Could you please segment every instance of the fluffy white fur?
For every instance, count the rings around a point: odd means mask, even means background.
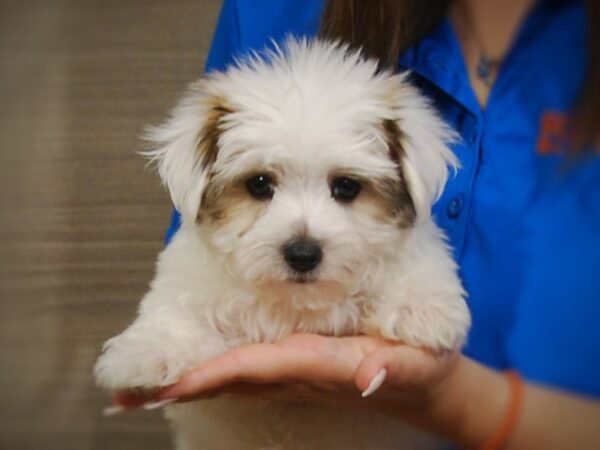
[[[149,388],[168,385],[178,380],[185,371],[211,357],[244,343],[274,341],[298,331],[331,335],[376,334],[412,345],[440,350],[457,348],[463,344],[470,322],[463,291],[443,235],[431,219],[430,208],[446,182],[449,167],[458,165],[446,144],[454,137],[417,90],[408,83],[406,74],[377,73],[376,63],[340,44],[288,40],[284,48],[251,57],[192,85],[165,125],[152,130],[149,137],[155,146],[152,156],[182,218],[181,229],[159,257],[156,276],[132,326],[108,341],[94,371],[99,384],[106,389]],[[221,398],[188,405],[174,405],[167,409],[177,434],[178,449],[373,449],[416,448],[396,422],[365,413],[329,411],[310,406]],[[382,214],[382,206],[342,204],[333,199],[329,184],[331,173],[351,173],[370,180],[404,178],[417,216],[409,226]],[[227,218],[221,221],[202,216],[204,195],[209,185],[221,193],[252,171],[271,170],[278,176],[273,199],[260,202],[249,197],[227,210]],[[297,235],[308,235],[322,244],[323,260],[307,283],[292,281],[280,247]],[[218,121],[218,152],[215,160],[207,164],[199,147],[216,103],[225,104],[227,110]],[[402,134],[399,159],[390,158],[389,144],[380,123],[393,120]]]

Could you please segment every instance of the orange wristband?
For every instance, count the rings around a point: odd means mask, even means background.
[[[499,450],[503,448],[512,434],[518,419],[522,407],[524,395],[524,389],[523,380],[517,372],[510,371],[505,374],[506,378],[510,385],[510,396],[507,411],[499,427],[487,440],[480,448],[480,450]]]

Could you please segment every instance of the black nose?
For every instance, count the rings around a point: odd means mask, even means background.
[[[299,272],[305,273],[315,268],[321,262],[323,255],[321,247],[317,241],[307,238],[299,238],[291,241],[285,245],[283,250],[285,259],[290,267]]]

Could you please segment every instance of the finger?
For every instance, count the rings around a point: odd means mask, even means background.
[[[225,394],[243,398],[270,398],[277,397],[284,389],[285,385],[274,383],[265,383],[261,384],[253,383],[235,382],[230,384],[203,391],[176,399],[175,400],[183,403],[192,401],[212,399]]]
[[[137,389],[136,390],[120,391],[113,394],[112,400],[114,405],[122,407],[124,409],[129,409],[138,407],[149,401],[153,396],[153,392],[145,391]]]
[[[357,387],[363,391],[367,390],[375,378],[384,368],[388,372],[384,383],[400,387],[407,387],[426,384],[439,375],[442,370],[444,356],[438,356],[423,350],[401,345],[381,347],[365,357],[357,369],[355,380]]]
[[[150,411],[160,409],[173,403],[177,401],[179,399],[175,398],[169,398],[171,399],[167,399],[158,401],[153,401],[147,402],[142,405],[145,410]]]
[[[138,389],[133,390],[115,392],[112,397],[112,405],[106,407],[102,410],[102,414],[106,417],[111,417],[136,408],[141,407],[148,410],[156,409],[166,405],[151,401],[151,400],[156,392],[151,392]]]
[[[118,415],[126,411],[128,409],[120,405],[110,405],[112,406],[105,407],[102,411],[102,415],[106,417],[110,417]]]
[[[310,376],[315,367],[314,362],[315,358],[314,353],[300,350],[292,351],[286,351],[282,346],[275,344],[256,344],[232,350],[222,355],[209,360],[201,366],[187,374],[176,384],[160,393],[158,399],[175,398],[183,398],[196,395],[234,383],[244,382],[255,383],[278,383]]]
[[[203,396],[208,390],[214,390],[233,383],[287,383],[296,381],[300,383],[319,385],[323,383],[343,384],[354,389],[354,375],[359,364],[366,354],[381,346],[390,345],[380,339],[366,337],[336,338],[305,334],[291,336],[275,344],[258,344],[241,347],[209,360],[183,377],[177,384],[160,393],[155,399],[195,397]]]

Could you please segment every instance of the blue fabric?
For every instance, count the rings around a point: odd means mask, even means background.
[[[600,321],[600,163],[596,156],[581,164],[567,163],[561,155],[540,153],[540,140],[548,130],[542,126],[548,115],[563,117],[573,108],[584,81],[587,61],[586,53],[587,23],[581,1],[538,1],[522,26],[511,50],[503,62],[485,110],[480,107],[470,86],[458,41],[449,22],[444,22],[429,36],[401,56],[398,67],[413,71],[412,79],[433,101],[444,117],[462,136],[463,142],[453,148],[463,167],[449,182],[442,197],[432,208],[437,221],[449,236],[469,298],[474,323],[464,353],[494,368],[515,368],[530,380],[600,397],[600,333],[595,325]],[[225,0],[206,70],[220,70],[251,49],[259,49],[290,34],[314,36],[323,6],[322,0]],[[177,229],[179,218],[175,213],[168,240]]]

